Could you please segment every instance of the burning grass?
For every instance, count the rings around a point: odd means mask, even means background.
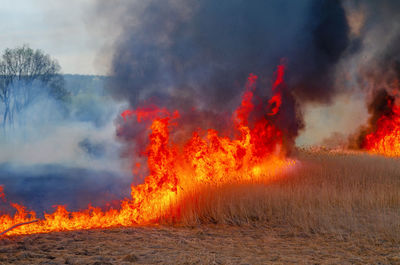
[[[17,210],[14,215],[5,214],[0,216],[0,231],[13,227],[18,227],[8,233],[13,234],[22,234],[43,233],[55,231],[88,229],[151,224],[157,224],[163,218],[168,216],[176,220],[180,219],[181,205],[174,202],[180,199],[188,192],[204,185],[219,187],[223,184],[262,178],[269,178],[284,169],[292,166],[295,162],[286,158],[285,139],[283,133],[273,122],[281,104],[281,90],[286,87],[283,78],[285,66],[281,64],[275,74],[276,78],[272,86],[273,96],[268,102],[255,100],[254,92],[256,87],[257,75],[250,74],[243,94],[241,103],[233,114],[231,127],[227,130],[231,133],[226,135],[214,129],[209,128],[205,131],[197,129],[182,142],[174,142],[173,132],[184,130],[184,124],[179,128],[178,120],[180,116],[179,111],[171,112],[154,106],[125,111],[121,114],[125,121],[136,125],[140,122],[145,122],[148,135],[148,144],[146,150],[138,151],[147,157],[147,164],[148,174],[141,185],[131,185],[131,198],[126,198],[121,201],[119,208],[102,209],[93,207],[89,205],[87,209],[75,212],[69,212],[65,206],[55,206],[56,210],[50,214],[44,214],[44,218],[28,226],[20,226],[21,223],[32,223],[36,218],[36,212],[28,210],[22,205],[10,203]],[[137,141],[139,147],[141,137],[136,137],[131,141]],[[137,119],[128,119],[134,115]],[[270,172],[267,177],[263,172]]]
[[[388,238],[393,241],[399,241],[400,199],[399,161],[366,155],[314,152],[298,152],[295,160],[287,157],[284,132],[275,125],[274,121],[281,105],[281,93],[285,86],[283,79],[285,65],[278,66],[272,86],[273,95],[268,101],[258,100],[254,93],[258,76],[250,73],[241,103],[233,114],[231,127],[226,135],[214,129],[196,130],[182,142],[174,141],[174,132],[182,130],[178,121],[180,115],[178,111],[173,112],[155,107],[127,110],[122,113],[125,123],[147,122],[148,146],[143,152],[147,158],[148,175],[142,184],[132,185],[131,197],[122,200],[119,208],[102,209],[89,206],[86,210],[70,212],[63,206],[57,206],[55,211],[36,222],[36,213],[19,204],[10,204],[18,211],[13,215],[0,215],[0,232],[17,225],[9,234],[27,234],[60,231],[167,223],[190,225],[206,223],[235,224],[261,224],[273,227],[284,226],[291,230],[309,233],[333,233],[337,234],[356,233]],[[30,223],[23,226],[18,225],[22,223]]]
[[[293,169],[285,171],[274,179],[262,180],[251,182],[227,184],[219,187],[204,186],[185,195],[179,203],[181,207],[181,223],[190,226],[206,223],[241,225],[248,224],[272,227],[282,227],[296,233],[345,235],[356,234],[393,241],[400,242],[400,160],[362,154],[346,154],[323,152],[314,152],[300,151],[298,155],[299,161]],[[173,222],[173,220],[166,218],[164,222]]]
[[[395,104],[394,99],[390,98],[386,100],[387,104],[385,107],[388,109],[388,113],[384,114],[377,119],[374,130],[370,133],[366,135],[362,147],[372,153],[380,154],[391,157],[400,157],[400,107]]]

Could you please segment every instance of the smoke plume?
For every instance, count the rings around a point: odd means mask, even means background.
[[[287,65],[286,89],[283,93],[283,105],[278,117],[274,122],[285,133],[287,145],[291,146],[300,129],[304,127],[301,106],[309,102],[329,103],[337,91],[334,84],[337,63],[347,53],[351,53],[349,47],[353,46],[345,11],[341,1],[336,0],[330,1],[308,0],[304,1],[226,0],[217,1],[211,0],[171,0],[125,1],[121,0],[117,4],[102,0],[98,6],[99,16],[108,19],[109,28],[120,33],[114,47],[114,54],[111,66],[112,80],[109,85],[109,89],[116,99],[128,100],[132,108],[138,107],[142,102],[181,111],[184,119],[195,120],[198,127],[204,127],[212,124],[217,128],[222,127],[231,116],[227,115],[238,103],[247,77],[251,72],[260,77],[257,88],[257,97],[267,99],[270,95],[272,76],[275,68],[284,57]]]
[[[377,122],[381,116],[386,116],[390,117],[393,114],[391,104],[399,105],[400,79],[400,22],[400,3],[397,1],[388,0],[386,1],[371,1],[365,2],[359,1],[355,1],[347,7],[350,13],[356,18],[358,10],[358,19],[353,19],[356,21],[362,21],[357,32],[361,48],[349,61],[356,66],[351,72],[352,76],[356,79],[357,85],[367,96],[367,108],[370,115],[368,123],[360,128],[358,132],[350,138],[350,146],[354,148],[362,148],[364,139],[366,135],[376,130]]]

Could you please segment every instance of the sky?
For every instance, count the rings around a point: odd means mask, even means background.
[[[92,20],[93,8],[96,0],[70,0],[66,1],[44,0],[0,0],[0,51],[2,52],[7,48],[12,48],[27,44],[32,48],[36,49],[40,49],[49,54],[59,62],[63,73],[68,74],[84,74],[99,75],[107,73],[106,66],[98,63],[99,57],[104,46],[108,40],[106,37],[99,35],[95,24]]]

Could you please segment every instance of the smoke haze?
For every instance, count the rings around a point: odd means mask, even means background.
[[[365,108],[369,113],[369,121],[360,127],[350,139],[350,146],[357,148],[362,147],[363,141],[366,134],[373,132],[376,128],[376,121],[383,115],[390,114],[390,108],[387,102],[394,101],[398,104],[400,69],[400,50],[399,45],[400,39],[400,35],[399,31],[400,27],[400,4],[398,1],[387,0],[383,1],[349,1],[346,5],[347,12],[352,26],[352,33],[354,37],[358,39],[359,47],[358,51],[347,58],[342,64],[342,69],[348,73],[342,73],[342,79],[346,79],[347,87],[352,87],[365,95]]]
[[[0,185],[4,185],[7,200],[25,205],[39,213],[45,211],[49,212],[53,211],[51,206],[57,204],[66,205],[70,211],[87,207],[88,203],[103,207],[114,200],[129,196],[129,186],[132,180],[129,163],[120,158],[121,146],[115,138],[115,129],[114,120],[123,106],[106,94],[102,86],[103,81],[84,82],[85,78],[73,76],[67,78],[67,88],[72,95],[69,102],[60,102],[45,93],[38,93],[32,103],[15,117],[15,122],[9,127],[0,130]],[[0,204],[0,210],[5,210],[6,204]],[[96,77],[85,77],[89,80],[96,79]]]

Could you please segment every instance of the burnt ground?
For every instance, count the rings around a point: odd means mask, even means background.
[[[191,228],[173,227],[139,227],[98,230],[63,232],[22,236],[4,237],[0,239],[0,264],[91,264],[95,265],[116,264],[295,264],[400,264],[400,246],[393,242],[359,236],[346,236],[291,233],[284,229],[275,229],[255,227],[205,226]]]

